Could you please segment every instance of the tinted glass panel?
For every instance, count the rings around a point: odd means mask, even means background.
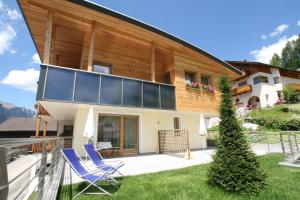
[[[38,86],[36,98],[37,100],[42,99],[43,92],[45,81],[46,68],[47,69],[45,66],[41,66],[39,79],[38,84]]]
[[[141,85],[142,85],[140,81],[130,80],[123,79],[123,105],[130,106],[141,106]]]
[[[121,105],[122,79],[116,77],[102,76],[101,79],[101,88],[100,103],[103,104],[117,105]]]
[[[164,109],[175,109],[175,91],[174,87],[170,86],[161,85],[160,87],[161,95],[161,108]]]
[[[143,84],[143,105],[144,107],[155,108],[159,108],[159,85],[145,82]]]
[[[74,71],[66,70],[57,68],[53,68],[49,67],[48,69],[47,82],[45,93],[45,98],[50,99],[61,100],[72,101],[73,95],[73,89],[75,73]]]
[[[86,102],[90,102],[95,103],[99,102],[99,88],[100,76],[96,74],[93,74],[81,72],[77,72],[76,81],[75,91],[75,95],[74,99],[75,101]]]

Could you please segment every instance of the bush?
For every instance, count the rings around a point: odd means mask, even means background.
[[[295,103],[299,102],[299,99],[300,93],[293,88],[292,86],[288,85],[286,85],[283,90],[283,92],[284,100],[288,103]]]
[[[251,122],[272,130],[291,131],[300,131],[300,117],[297,113],[300,106],[295,104],[291,105],[281,105],[274,107],[266,109],[256,110],[254,110],[250,113],[251,119],[249,119],[249,122]]]
[[[222,76],[220,83],[220,89],[222,93],[221,100],[220,115],[221,121],[219,127],[219,135],[216,154],[213,162],[210,166],[208,173],[208,181],[211,185],[220,187],[229,192],[235,192],[243,194],[254,194],[259,193],[260,190],[265,187],[265,175],[261,170],[255,155],[251,150],[246,138],[242,131],[240,124],[236,118],[231,99],[231,90],[228,78]]]

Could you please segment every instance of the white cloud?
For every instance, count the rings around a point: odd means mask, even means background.
[[[300,19],[297,23],[298,26],[300,26]]]
[[[275,30],[274,28],[274,31],[266,35],[266,34],[261,35],[261,39],[266,40],[268,37],[271,38],[281,34],[282,33],[289,27],[289,24],[283,24],[279,25]]]
[[[3,55],[5,51],[9,51],[11,50],[11,46],[13,41],[16,37],[16,33],[12,26],[11,26],[8,24],[4,23],[0,21],[0,55]]]
[[[40,58],[38,54],[39,53],[34,53],[36,54],[33,54],[32,58],[32,62],[30,63],[35,64],[40,64],[41,62]]]
[[[10,18],[8,19],[15,20],[21,19],[21,15],[19,13],[16,9],[10,10],[12,9],[7,9],[6,11],[6,15]]]
[[[10,71],[6,77],[1,81],[1,83],[7,85],[17,88],[29,91],[35,92],[37,88],[37,83],[39,76],[39,71],[32,68],[22,71],[24,70],[14,70]]]
[[[261,34],[261,39],[265,40],[266,38],[267,40],[267,37],[264,33],[262,36]]]
[[[296,40],[299,37],[296,35],[294,35],[288,38],[285,36],[281,38],[275,43],[271,44],[267,46],[263,46],[261,49],[257,49],[250,52],[250,55],[254,57],[256,61],[265,63],[269,63],[274,53],[276,53],[279,55],[281,55],[282,50],[285,46],[288,41]]]
[[[11,49],[10,52],[11,54],[15,54],[17,51],[15,49]]]
[[[285,31],[289,26],[288,24],[282,24],[278,26],[274,31],[269,34],[269,37],[273,37],[279,35]]]

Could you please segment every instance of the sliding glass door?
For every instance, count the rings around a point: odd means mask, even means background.
[[[124,153],[137,153],[138,145],[138,117],[134,116],[124,116],[124,128],[123,126],[124,132]]]
[[[119,149],[119,154],[122,155],[138,153],[138,146],[139,124],[139,120],[138,116],[112,115],[104,115],[99,115],[98,128],[98,146],[101,145],[115,149]]]

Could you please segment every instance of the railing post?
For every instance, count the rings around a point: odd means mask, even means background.
[[[285,150],[283,138],[283,134],[284,133],[280,132],[280,138],[281,146],[283,154],[285,154]]]
[[[6,200],[8,196],[9,187],[8,184],[7,165],[6,162],[6,149],[3,147],[1,147],[0,150],[0,183],[0,200]]]
[[[295,132],[294,135],[294,140],[296,147],[298,153],[299,151],[299,147],[297,139],[297,136]]]
[[[39,182],[38,187],[37,198],[38,200],[42,200],[43,199],[44,189],[45,178],[46,174],[47,156],[46,142],[44,141],[42,144],[42,155],[40,168],[39,175]]]

